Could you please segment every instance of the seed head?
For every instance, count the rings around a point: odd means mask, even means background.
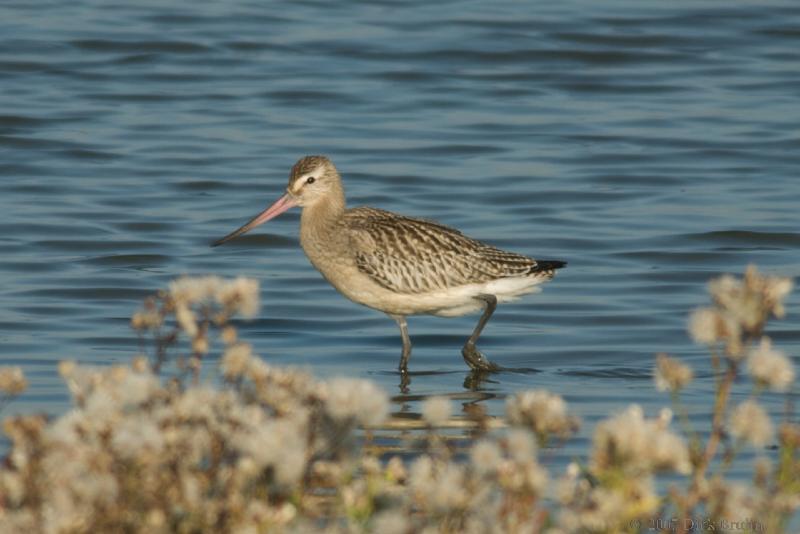
[[[793,385],[795,374],[793,364],[783,352],[772,348],[771,340],[767,337],[762,337],[759,344],[750,353],[747,362],[747,368],[750,374],[757,383],[776,391],[786,391]]]

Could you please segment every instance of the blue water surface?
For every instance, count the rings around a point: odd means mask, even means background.
[[[707,302],[707,279],[755,263],[768,274],[800,275],[800,5],[795,1],[736,2],[518,1],[224,2],[74,0],[1,3],[0,14],[0,364],[23,366],[31,388],[4,412],[63,412],[70,405],[55,364],[65,358],[101,365],[127,362],[139,345],[127,322],[143,298],[182,274],[246,275],[261,280],[263,308],[256,320],[241,324],[241,335],[270,363],[304,366],[320,377],[349,376],[373,379],[394,396],[396,410],[419,412],[419,399],[434,394],[455,396],[457,404],[479,403],[498,416],[507,394],[541,386],[563,395],[585,422],[579,437],[551,456],[556,471],[585,449],[595,422],[636,402],[651,416],[669,400],[652,386],[654,354],[663,350],[694,366],[698,378],[686,395],[693,420],[707,421],[714,387],[707,353],[687,339],[685,328],[688,311]],[[207,244],[241,224],[282,193],[293,161],[309,153],[329,154],[343,175],[349,201],[438,220],[487,242],[535,257],[567,260],[569,265],[542,293],[500,307],[481,338],[481,347],[494,361],[518,371],[498,373],[469,390],[460,348],[477,318],[411,318],[413,380],[406,395],[398,389],[399,333],[390,318],[345,300],[309,265],[298,244],[299,213],[292,211],[222,249]],[[768,330],[777,346],[796,357],[800,346],[800,302],[795,294],[788,302],[788,317]],[[764,400],[777,416],[784,398],[769,395]],[[750,462],[743,462],[733,475],[748,477]],[[733,398],[748,394],[744,382]]]

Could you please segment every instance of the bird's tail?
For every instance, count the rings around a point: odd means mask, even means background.
[[[530,268],[529,274],[546,273],[551,273],[556,270],[563,268],[567,265],[567,261],[555,260],[536,260],[536,264]]]

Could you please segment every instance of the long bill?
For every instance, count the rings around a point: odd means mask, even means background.
[[[239,236],[279,215],[291,208],[297,205],[297,202],[287,193],[265,210],[257,215],[248,222],[238,229],[215,241],[211,244],[212,248],[218,246],[234,238]]]

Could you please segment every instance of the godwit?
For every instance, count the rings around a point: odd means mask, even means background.
[[[286,193],[272,205],[238,229],[211,244],[217,246],[254,228],[295,206],[301,206],[300,243],[311,263],[337,290],[352,301],[386,313],[398,323],[402,338],[402,350],[399,367],[401,374],[407,375],[411,346],[406,319],[406,315],[427,314],[439,316],[459,316],[484,308],[480,319],[462,349],[462,355],[469,366],[476,371],[492,371],[500,369],[476,349],[476,342],[498,303],[535,291],[537,285],[552,278],[556,270],[565,266],[567,262],[556,260],[537,260],[493,247],[468,237],[456,230],[432,221],[408,217],[369,207],[346,208],[344,191],[339,173],[331,161],[323,156],[306,156],[292,167]]]

